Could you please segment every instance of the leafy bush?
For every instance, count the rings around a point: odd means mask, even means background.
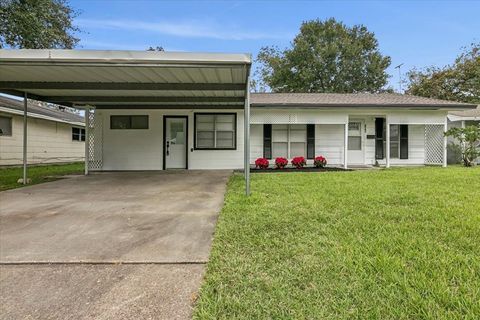
[[[301,157],[294,157],[291,162],[293,163],[291,164],[297,168],[297,169],[301,169],[302,168],[306,165],[306,161],[304,157],[300,156]]]
[[[277,169],[282,169],[288,164],[288,160],[287,159],[282,157],[279,157],[275,159],[275,164]]]
[[[472,125],[464,128],[460,128],[456,127],[449,129],[445,134],[446,136],[450,136],[458,140],[460,145],[462,149],[462,159],[465,166],[471,166],[475,165],[476,158],[480,156],[480,125]]]
[[[265,158],[257,158],[255,162],[256,168],[265,169],[267,169],[269,166],[269,161]]]
[[[315,156],[314,163],[315,167],[320,168],[322,168],[326,166],[327,162],[326,158],[322,156],[317,156],[316,158]]]

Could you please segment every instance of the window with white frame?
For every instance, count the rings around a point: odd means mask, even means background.
[[[0,116],[0,136],[11,136],[12,134],[12,117]]]
[[[72,140],[75,141],[85,141],[85,130],[84,128],[72,127]]]
[[[236,113],[195,113],[194,117],[195,119],[194,126],[195,124],[195,149],[206,149],[204,150],[215,149],[221,150],[224,149],[236,149]]]
[[[390,124],[390,158],[399,158],[400,152],[400,126],[396,124],[392,124],[391,126]]]
[[[291,158],[295,157],[300,156],[306,157],[307,141],[307,126],[303,124],[273,124],[272,127],[272,158],[282,157],[287,158]]]

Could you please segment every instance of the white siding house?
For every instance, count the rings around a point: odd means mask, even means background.
[[[28,108],[28,134],[27,134],[29,146],[27,155],[28,162],[33,164],[46,163],[54,163],[83,161],[85,152],[84,129],[83,117],[65,111],[61,111],[38,106],[30,102]],[[23,158],[23,102],[15,99],[0,96],[0,165],[17,165],[22,164]]]
[[[443,134],[446,129],[448,110],[474,109],[474,105],[396,94],[253,93],[249,93],[251,58],[249,54],[221,54],[127,51],[49,50],[0,50],[0,92],[22,96],[86,110],[87,171],[189,169],[245,169],[246,190],[248,194],[248,170],[260,156],[267,158],[305,156],[311,164],[314,157],[321,155],[327,158],[329,165],[347,168],[353,166],[446,164],[446,140]]]

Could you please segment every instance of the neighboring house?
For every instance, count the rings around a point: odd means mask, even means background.
[[[251,57],[247,54],[220,54],[132,51],[46,50],[0,50],[0,91],[21,96],[25,93],[34,99],[87,109],[88,170],[104,171],[111,170],[216,169],[236,169],[245,168],[259,157],[267,158],[305,156],[311,164],[313,156],[324,155],[331,166],[412,165],[437,164],[446,165],[446,140],[443,135],[447,125],[447,110],[471,110],[474,105],[396,94],[273,94],[248,94]],[[244,118],[251,124],[245,126]]]
[[[450,111],[448,114],[448,128],[459,127],[465,127],[471,125],[480,125],[480,104],[476,109],[461,111]],[[450,137],[448,139],[449,144],[448,149],[448,163],[457,163],[461,162],[461,151],[458,145],[458,141]],[[476,163],[480,164],[480,158],[478,158]]]
[[[45,163],[83,161],[85,152],[85,137],[84,120],[82,116],[67,111],[63,111],[36,105],[33,101],[29,101],[27,110],[28,120],[27,128],[28,146],[28,163],[34,164]],[[0,96],[0,165],[18,165],[23,163],[23,101],[3,96]]]

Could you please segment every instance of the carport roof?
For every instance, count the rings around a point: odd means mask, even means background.
[[[23,49],[21,50],[0,50],[0,92],[22,96],[25,91],[30,98],[43,101],[70,106],[90,105],[99,108],[244,108],[245,98],[252,57],[248,54],[203,53],[138,51],[62,50],[47,50]]]

